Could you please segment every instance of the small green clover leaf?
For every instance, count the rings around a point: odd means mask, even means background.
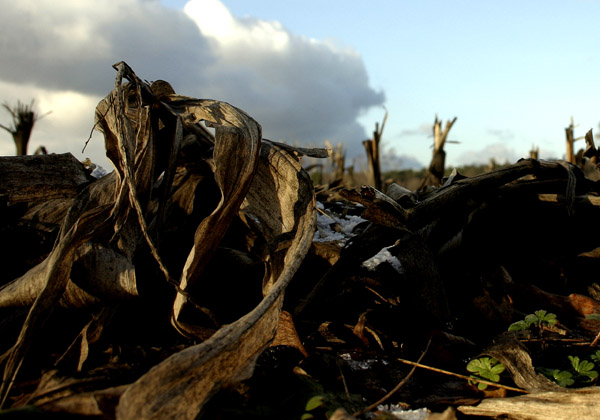
[[[567,371],[560,371],[557,369],[553,371],[553,376],[555,379],[558,385],[562,387],[566,387],[574,384],[573,376],[571,372]]]
[[[523,331],[527,329],[528,327],[527,323],[523,320],[521,320],[511,324],[508,329],[508,331]]]
[[[579,375],[587,378],[586,381],[590,382],[598,377],[598,372],[594,370],[595,364],[586,360],[581,360],[576,356],[568,356],[574,371]]]
[[[524,321],[528,327],[532,325],[536,325],[538,322],[539,318],[534,314],[529,314],[525,317]]]
[[[477,375],[475,378],[479,377],[494,382],[498,382],[500,379],[500,375],[506,368],[494,358],[482,357],[470,361],[467,365],[467,370]],[[478,389],[482,390],[487,388],[487,384],[479,383],[477,384]]]
[[[307,411],[312,411],[324,405],[324,401],[325,397],[322,395],[318,395],[311,397],[306,404],[305,409]]]
[[[544,375],[550,379],[554,380],[559,386],[564,387],[571,386],[576,382],[573,378],[573,374],[568,371],[561,371],[557,369],[538,368]]]
[[[569,359],[574,370],[577,371],[579,370],[580,362],[580,360],[578,356],[568,356],[568,360]]]
[[[300,420],[306,420],[313,419],[314,415],[309,411],[313,411],[320,407],[324,406],[324,402],[325,398],[323,395],[315,395],[308,400],[305,406],[305,413],[301,416]]]
[[[526,330],[533,326],[541,328],[546,325],[553,325],[558,322],[555,314],[546,312],[545,310],[539,310],[531,314],[526,315],[524,319],[511,324],[508,329],[510,331],[521,331]]]
[[[539,327],[540,327],[544,324],[551,325],[553,325],[557,323],[557,319],[555,314],[551,313],[547,313],[547,311],[543,310],[537,310],[533,315],[533,320],[535,324]],[[532,315],[528,315],[526,318],[527,321],[527,317],[529,317]]]
[[[600,363],[600,350],[596,350],[596,352],[589,357],[595,362],[598,363]]]

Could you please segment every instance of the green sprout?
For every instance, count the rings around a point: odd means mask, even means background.
[[[581,377],[583,382],[591,382],[598,377],[598,372],[592,369],[596,366],[592,362],[585,360],[581,360],[576,356],[568,356],[571,363],[573,369],[579,377]]]
[[[475,374],[471,376],[476,379],[485,379],[494,382],[499,382],[500,379],[500,375],[505,369],[504,365],[494,358],[482,357],[470,361],[467,365],[467,370]],[[483,390],[487,388],[487,384],[479,382],[477,386],[478,389]]]
[[[565,387],[573,385],[576,382],[573,378],[573,374],[569,371],[561,371],[558,369],[539,368],[537,369],[547,377],[555,382],[560,386]]]
[[[566,371],[562,371],[558,369],[538,368],[540,372],[550,379],[554,381],[559,385],[563,387],[574,385],[575,383],[584,384],[588,384],[598,378],[598,371],[594,370],[595,364],[587,360],[582,360],[577,356],[568,356],[571,366],[570,370]],[[590,357],[594,360],[600,358],[600,349],[595,354]]]
[[[529,329],[532,326],[542,329],[546,326],[553,325],[557,323],[557,319],[555,314],[546,312],[545,310],[538,310],[533,313],[526,316],[524,320],[517,321],[509,326],[508,331],[521,331]]]
[[[596,350],[596,352],[590,356],[590,359],[597,363],[600,363],[600,350]]]
[[[309,412],[314,411],[320,407],[323,407],[324,405],[325,396],[321,395],[315,395],[309,399],[305,406],[305,413],[301,416],[301,420],[306,420],[314,418],[314,415]]]

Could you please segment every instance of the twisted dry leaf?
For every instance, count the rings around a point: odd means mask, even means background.
[[[43,327],[56,302],[62,295],[67,285],[71,266],[73,262],[76,249],[91,237],[97,229],[105,225],[110,208],[105,206],[97,208],[87,212],[74,224],[68,230],[63,232],[57,244],[45,261],[41,273],[45,279],[43,289],[33,304],[30,310],[15,344],[6,354],[7,361],[4,369],[2,385],[0,389],[0,398],[3,404],[27,353],[37,331]]]
[[[170,93],[159,100],[125,63],[118,63],[115,89],[99,103],[96,112],[98,127],[104,133],[108,157],[115,163],[116,172],[86,187],[73,202],[61,225],[61,234],[48,258],[23,277],[26,302],[32,307],[15,346],[2,357],[5,362],[2,397],[6,398],[29,347],[55,305],[62,300],[69,307],[126,299],[136,295],[140,280],[133,269],[133,256],[148,249],[169,281],[175,283],[162,260],[156,244],[161,235],[164,216],[171,204],[187,213],[191,205],[169,195],[190,192],[194,196],[204,174],[191,172],[190,181],[175,185],[187,165],[197,168],[182,151],[184,147],[200,147],[204,157],[212,151],[212,158],[205,160],[212,166],[215,182],[221,194],[220,200],[208,215],[196,227],[193,246],[183,267],[174,312],[177,321],[178,304],[193,302],[193,292],[201,291],[201,274],[233,219],[239,216],[260,239],[256,251],[263,257],[266,268],[263,283],[263,298],[254,309],[233,323],[222,328],[205,342],[173,355],[128,387],[119,405],[118,418],[194,418],[208,399],[224,385],[248,376],[257,357],[273,338],[277,327],[284,291],[310,247],[315,225],[315,204],[312,183],[297,161],[298,154],[322,152],[292,149],[266,141],[261,143],[261,127],[244,112],[224,102],[188,98]],[[217,129],[215,139],[209,138],[198,121],[205,121]],[[112,269],[111,275],[92,269],[99,266]],[[188,223],[197,219],[199,214],[191,214]],[[79,369],[85,357],[79,357]]]
[[[62,221],[61,232],[50,254],[39,264],[0,291],[1,301],[7,305],[13,305],[20,300],[21,304],[32,305],[14,346],[0,358],[6,361],[0,393],[0,400],[4,403],[17,374],[36,335],[44,325],[57,302],[66,302],[68,306],[77,307],[97,303],[97,299],[70,282],[71,270],[79,255],[77,250],[84,244],[94,242],[94,237],[106,242],[111,229],[118,238],[117,249],[113,256],[118,256],[111,268],[116,270],[117,283],[126,284],[125,290],[135,290],[135,276],[131,276],[131,267],[122,257],[130,262],[142,234],[148,239],[147,226],[142,213],[142,206],[146,207],[149,201],[149,194],[158,175],[153,169],[156,165],[156,156],[147,152],[153,149],[151,142],[156,138],[151,131],[150,111],[142,103],[141,88],[145,86],[125,63],[119,63],[115,89],[98,105],[97,112],[98,123],[105,136],[107,152],[113,159],[117,168],[116,174],[91,185],[80,192]],[[123,77],[132,80],[133,84],[123,85]],[[105,253],[98,257],[107,263]],[[129,217],[132,208],[137,218]],[[125,116],[128,110],[132,118]],[[145,201],[140,205],[139,197]],[[116,149],[117,155],[112,154]]]
[[[180,279],[180,289],[194,295],[196,283],[237,213],[249,189],[258,164],[261,140],[261,128],[259,124],[242,111],[224,102],[190,99],[173,100],[168,105],[186,120],[205,121],[216,129],[212,163],[214,167],[215,180],[221,192],[221,200],[213,212],[200,223],[195,233],[193,246],[189,254]],[[184,308],[187,298],[180,292],[175,299],[173,314],[173,325],[184,334],[194,336],[194,329],[187,327],[187,322],[182,321]]]
[[[194,419],[211,396],[223,387],[250,376],[257,357],[273,337],[277,326],[285,289],[309,249],[315,229],[315,203],[311,182],[294,157],[273,144],[265,141],[256,175],[243,206],[243,218],[262,234],[271,247],[266,256],[269,267],[264,283],[265,297],[253,310],[236,321],[219,329],[212,337],[202,343],[175,354],[153,368],[127,389],[121,398],[117,411],[117,419]]]

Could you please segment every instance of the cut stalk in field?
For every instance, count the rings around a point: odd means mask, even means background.
[[[452,121],[447,121],[444,130],[442,131],[441,122],[436,115],[433,128],[434,143],[434,147],[432,160],[420,187],[422,189],[429,185],[437,186],[441,185],[445,167],[445,158],[446,154],[444,150],[444,145],[446,144],[448,135],[450,130],[457,118],[456,116]]]
[[[363,141],[363,145],[365,149],[369,166],[371,178],[371,185],[380,191],[382,185],[381,178],[381,174],[379,150],[379,146],[384,127],[388,116],[387,110],[381,125],[380,127],[377,122],[373,134],[373,139]]]

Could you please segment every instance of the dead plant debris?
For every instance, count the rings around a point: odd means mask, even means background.
[[[301,164],[301,156],[327,157],[325,150],[293,148],[263,139],[260,125],[247,113],[225,102],[181,96],[165,81],[143,82],[125,62],[119,62],[114,89],[96,107],[96,128],[104,133],[107,154],[116,169],[100,180],[90,176],[89,169],[68,154],[0,158],[0,199],[3,273],[0,285],[0,317],[3,417],[18,413],[45,418],[58,413],[76,418],[149,419],[468,418],[472,415],[518,419],[566,418],[593,419],[598,411],[597,387],[600,323],[596,273],[600,268],[600,186],[572,164],[529,159],[471,178],[452,176],[441,186],[414,192],[391,184],[387,194],[372,187],[314,186]],[[467,362],[485,356],[503,364],[499,381],[469,377]],[[506,331],[519,320],[519,331]]]

